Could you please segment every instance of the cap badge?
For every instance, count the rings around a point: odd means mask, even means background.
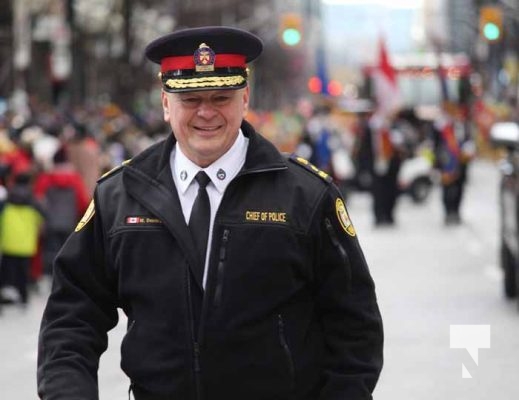
[[[215,52],[205,43],[201,43],[198,48],[194,53],[194,58],[195,68],[196,72],[210,72],[214,71],[215,56]]]
[[[220,180],[224,180],[226,177],[226,172],[222,169],[220,168],[217,172],[217,178]]]

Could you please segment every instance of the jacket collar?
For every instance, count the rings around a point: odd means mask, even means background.
[[[243,133],[249,140],[249,145],[247,155],[244,166],[240,174],[272,170],[287,169],[285,159],[275,147],[274,145],[257,133],[247,121],[243,121],[241,127]],[[136,157],[129,162],[129,167],[137,169],[152,179],[156,179],[163,174],[165,170],[170,170],[169,165],[170,155],[175,145],[176,141],[172,133],[166,140],[152,146]],[[167,187],[173,184],[171,177],[167,185]]]

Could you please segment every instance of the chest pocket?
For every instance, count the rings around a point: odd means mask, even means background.
[[[288,297],[307,284],[311,274],[311,247],[308,238],[303,233],[296,231],[286,224],[247,222],[245,223],[224,224],[221,231],[216,231],[213,239],[220,240],[220,252],[225,255],[218,260],[213,259],[218,267],[218,274],[214,275],[217,282],[217,294],[218,304],[224,307],[237,307],[245,309],[249,307],[257,307],[258,299],[264,298],[267,292],[272,301],[282,301],[283,297]],[[219,250],[218,246],[213,246],[213,250]]]

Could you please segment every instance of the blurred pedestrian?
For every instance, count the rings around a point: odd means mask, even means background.
[[[117,307],[121,307],[129,319],[128,329],[121,348],[121,366],[130,379],[134,399],[242,399],[253,400],[339,398],[353,400],[370,399],[382,366],[383,329],[372,279],[340,192],[327,174],[298,157],[285,157],[244,119],[249,106],[248,63],[258,56],[263,48],[260,39],[245,31],[227,27],[203,27],[178,31],[155,40],[146,49],[147,58],[161,65],[163,119],[169,123],[174,133],[99,180],[89,209],[55,260],[53,289],[43,316],[39,342],[38,391],[42,399],[97,399],[97,373],[99,358],[107,346],[107,333],[118,321]]]
[[[65,133],[65,136],[72,136],[67,143],[67,152],[71,162],[82,178],[88,190],[89,198],[93,195],[94,190],[97,180],[102,174],[101,150],[98,142],[88,129],[86,125],[81,123],[76,123],[65,128],[66,131],[73,131],[70,133]]]
[[[29,270],[32,257],[36,254],[38,239],[43,222],[43,212],[32,195],[31,175],[27,173],[18,173],[14,178],[14,184],[9,188],[7,201],[0,215],[0,250],[2,255],[0,273],[0,288],[7,286],[12,286],[19,292],[21,305],[27,305],[28,299]]]
[[[66,149],[63,145],[56,152],[53,157],[53,166],[50,171],[41,173],[37,178],[34,187],[34,193],[45,208],[47,216],[42,237],[43,259],[43,271],[45,275],[51,275],[53,261],[57,253],[74,229],[87,207],[90,200],[87,189],[81,177],[69,160]]]
[[[403,141],[402,134],[394,123],[393,116],[387,116],[381,113],[375,112],[371,117],[368,125],[369,133],[372,137],[371,142],[373,146],[373,175],[371,191],[373,200],[373,209],[376,226],[390,226],[395,224],[394,212],[399,193],[398,182],[398,176],[402,161],[402,149]]]
[[[445,225],[457,225],[462,222],[460,211],[465,185],[467,178],[467,168],[470,161],[474,156],[475,152],[475,146],[472,140],[459,108],[455,103],[446,100],[442,105],[441,112],[433,124],[433,133],[435,153],[435,164],[440,173],[442,192],[442,202],[444,210],[445,220]]]
[[[331,109],[329,105],[325,104],[316,107],[313,115],[308,122],[307,126],[307,130],[310,136],[313,146],[312,156],[309,161],[311,161],[315,166],[324,171],[331,173],[332,167],[331,163],[332,157],[332,153],[329,142],[332,134],[330,115]]]

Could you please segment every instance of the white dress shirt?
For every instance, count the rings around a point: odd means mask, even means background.
[[[201,170],[205,171],[211,181],[206,188],[210,203],[210,222],[207,249],[205,261],[203,280],[203,287],[205,288],[207,276],[207,269],[212,239],[212,234],[215,216],[226,189],[228,185],[241,169],[245,162],[248,145],[248,140],[240,130],[236,140],[229,150],[217,160],[204,169],[200,167],[187,158],[180,148],[177,142],[170,156],[170,164],[174,182],[177,190],[186,224],[188,224],[192,209],[198,190],[198,184],[194,178],[197,173]]]

